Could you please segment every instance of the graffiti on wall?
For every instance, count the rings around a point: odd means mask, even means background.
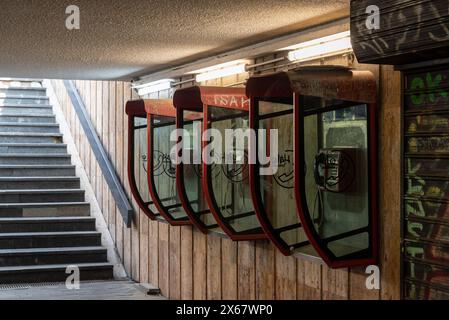
[[[378,60],[388,57],[392,64],[400,64],[406,54],[410,54],[419,59],[417,52],[423,51],[433,48],[449,45],[449,2],[445,0],[427,0],[415,1],[411,5],[409,1],[399,0],[386,1],[380,0],[362,0],[351,2],[351,29],[354,51],[360,62],[381,62]],[[374,13],[366,8],[377,7],[376,17],[378,13],[379,25],[375,28],[369,27]]]
[[[404,133],[405,150],[404,165],[405,182],[404,187],[404,249],[406,282],[404,287],[406,296],[410,298],[423,299],[447,299],[449,290],[449,113],[449,71],[437,71],[410,75],[406,77]],[[440,288],[448,288],[447,292]]]

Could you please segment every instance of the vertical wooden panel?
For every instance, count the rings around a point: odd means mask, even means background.
[[[110,110],[109,101],[109,82],[105,81],[102,84],[102,103],[100,112],[101,116],[102,125],[101,136],[103,146],[107,154],[110,155],[109,148],[109,114]],[[102,195],[102,206],[103,214],[105,218],[106,224],[109,225],[109,200],[108,193],[109,189],[100,168],[100,184],[101,188],[100,192]]]
[[[170,227],[169,230],[169,271],[170,299],[175,299],[177,300],[181,299],[181,244],[180,240],[181,238],[181,227]]]
[[[366,281],[368,276],[365,272],[365,268],[352,268],[348,278],[350,279],[349,298],[352,300],[378,300],[380,297],[380,290],[371,290],[367,289],[366,285]]]
[[[116,108],[117,110],[116,101],[116,82],[111,82],[109,88],[109,120],[108,124],[109,140],[109,153],[111,161],[117,173],[119,171],[116,164],[116,146],[117,144],[115,127],[116,129]],[[112,238],[115,243],[116,241],[116,209],[115,202],[109,189],[108,190],[108,197],[110,200],[108,204],[109,206],[109,229]]]
[[[159,223],[155,221],[150,221],[149,224],[149,262],[148,266],[149,282],[154,285],[158,287],[159,281]]]
[[[304,300],[320,300],[322,296],[321,291],[322,278],[321,273],[321,266],[315,263],[308,261],[297,259],[297,299]]]
[[[237,243],[227,239],[222,239],[222,275],[221,273],[222,280],[222,300],[236,300],[238,297],[238,289],[237,264],[238,256],[237,247],[238,247]]]
[[[117,153],[116,160],[116,166],[118,174],[123,185],[126,178],[125,174],[126,168],[126,162],[124,162],[124,155],[126,154],[126,150],[124,148],[124,120],[125,116],[123,92],[123,82],[116,82],[116,106],[117,106],[115,130],[116,142],[116,149]],[[124,251],[123,224],[123,220],[116,206],[116,245],[120,256],[124,261]]]
[[[296,266],[297,262],[295,258],[291,257],[286,257],[279,252],[276,252],[275,260],[276,270],[275,284],[276,292],[276,299],[285,300],[292,300],[296,299],[296,284],[297,270]]]
[[[251,300],[255,299],[256,294],[255,291],[256,276],[255,273],[255,247],[254,243],[250,242],[238,242],[238,264],[239,268],[238,273],[238,299]]]
[[[221,239],[217,237],[209,236],[207,238],[207,300],[219,300],[222,298],[221,291]]]
[[[207,236],[202,233],[197,229],[193,229],[193,281],[194,299],[199,300],[203,300],[207,298]]]
[[[125,225],[123,229],[124,265],[128,273],[131,277],[135,277],[132,273],[132,252],[131,233],[131,229],[127,228]],[[127,139],[128,125],[128,119],[124,114],[123,119],[123,143],[124,147],[123,158],[123,164],[126,169],[127,163],[127,157],[128,143]],[[123,90],[123,107],[131,98],[131,91],[130,84],[125,82]],[[127,193],[129,198],[131,198],[129,191],[130,190],[127,170],[124,170],[124,181],[125,189]],[[133,218],[135,220],[135,214]],[[124,106],[123,109],[124,112]]]
[[[379,124],[380,136],[379,147],[380,155],[380,166],[379,187],[380,195],[379,210],[381,221],[381,231],[380,235],[381,243],[381,298],[386,300],[395,299],[400,299],[400,245],[401,241],[400,236],[400,181],[401,173],[400,158],[400,147],[401,99],[401,77],[400,72],[395,72],[391,66],[381,66],[380,119]]]
[[[275,284],[274,280],[275,270],[275,249],[269,241],[258,241],[255,246],[256,266],[256,299],[261,300],[271,300],[275,299]]]
[[[159,227],[159,287],[161,291],[164,296],[169,297],[170,292],[169,289],[169,272],[170,268],[169,267],[169,224],[160,224]]]
[[[189,300],[193,299],[193,228],[189,226],[186,226],[181,228],[181,285],[181,299],[185,300]]]
[[[140,223],[140,219],[141,211],[136,203],[135,206],[135,216],[132,221],[131,235],[132,243],[132,270],[133,278],[139,281],[140,279]],[[130,86],[129,89],[131,92],[131,99],[134,100],[139,98],[136,92]],[[139,166],[140,170],[140,175],[144,177],[143,168]],[[130,197],[135,201],[131,194]]]
[[[322,296],[323,300],[347,300],[349,297],[349,280],[348,269],[337,269],[339,270],[331,269],[326,266],[322,266]]]

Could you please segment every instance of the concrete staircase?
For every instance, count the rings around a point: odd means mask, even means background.
[[[90,204],[85,202],[84,190],[80,189],[80,179],[76,177],[75,168],[71,163],[71,157],[67,151],[67,146],[62,143],[62,137],[45,89],[39,81],[23,79],[19,81],[13,80],[0,80],[0,284],[48,282],[61,282],[67,279],[66,268],[70,265],[77,265],[80,269],[81,280],[104,280],[113,278],[113,265],[107,262],[107,250],[101,246],[101,233],[96,231],[95,219],[90,216]]]

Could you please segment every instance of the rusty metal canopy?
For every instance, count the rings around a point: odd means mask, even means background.
[[[248,80],[246,88],[246,93],[249,98],[291,98],[294,93],[311,96],[321,97],[327,99],[334,99],[354,101],[361,101],[366,103],[375,102],[377,93],[376,90],[376,81],[372,73],[368,71],[360,71],[338,66],[315,66],[299,68],[291,71],[275,73],[267,75],[253,77]]]

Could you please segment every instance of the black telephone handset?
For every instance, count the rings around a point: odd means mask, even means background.
[[[320,190],[335,193],[347,192],[354,184],[356,173],[356,165],[355,167],[357,148],[334,148],[332,149],[323,149],[315,156],[314,169],[314,179],[316,184]]]
[[[326,164],[326,155],[324,152],[320,152],[315,156],[314,169],[314,179],[316,184],[320,190],[324,190],[326,189],[325,182],[324,172]]]

